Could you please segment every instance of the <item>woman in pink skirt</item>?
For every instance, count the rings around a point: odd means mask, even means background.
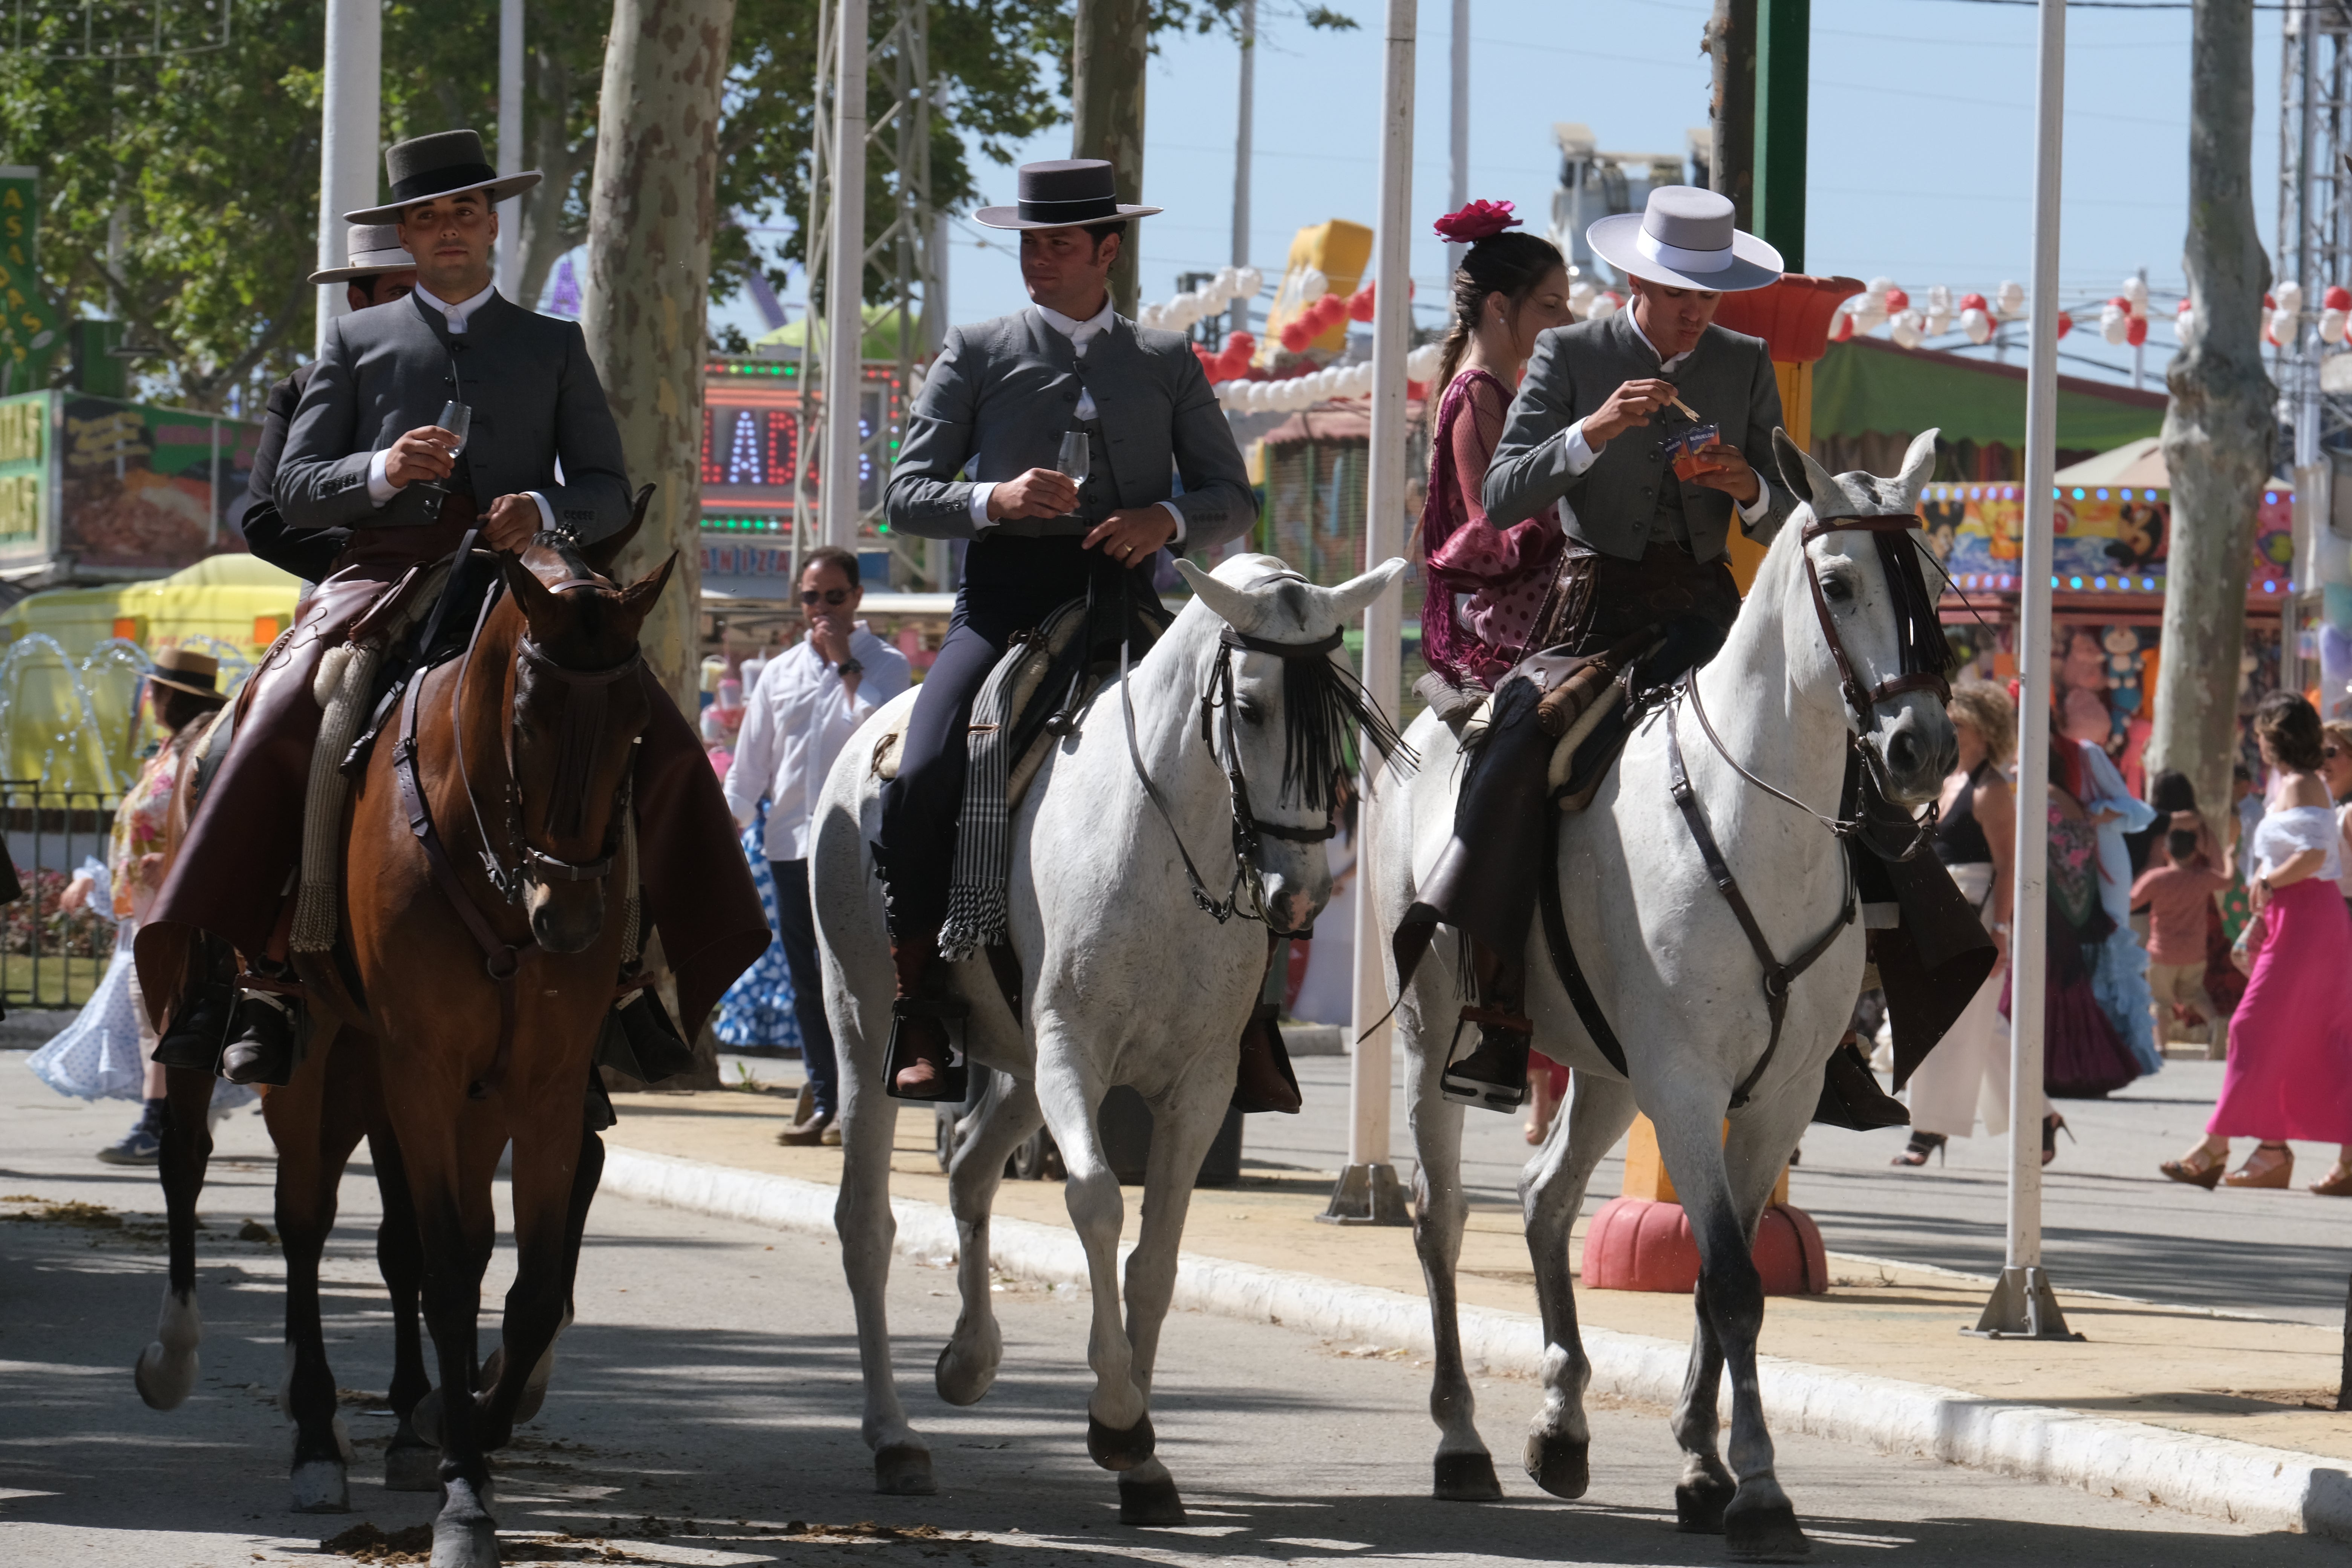
[[[2299,696],[2281,691],[2264,700],[2254,717],[2254,732],[2271,775],[2264,815],[2240,855],[2250,869],[2249,895],[2262,928],[2251,981],[2231,1023],[2230,1053],[2221,1093],[2202,1142],[2185,1157],[2159,1167],[2170,1179],[2207,1187],[2286,1188],[2293,1179],[2290,1138],[2341,1145],[2352,1142],[2352,918],[2336,884],[2342,868],[2341,837],[2324,779],[2322,728],[2314,708]],[[2252,1136],[2261,1142],[2242,1167],[2223,1178],[2231,1136]]]

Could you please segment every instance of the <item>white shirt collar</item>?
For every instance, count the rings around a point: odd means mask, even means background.
[[[1034,306],[1043,319],[1055,330],[1072,341],[1075,349],[1082,351],[1093,337],[1109,329],[1115,318],[1114,306],[1107,296],[1102,309],[1088,320],[1078,321],[1043,305]]]
[[[1630,302],[1622,312],[1629,326],[1642,342],[1652,350],[1654,355],[1659,353],[1656,345],[1649,340],[1639,322],[1637,304]],[[1675,355],[1671,361],[1661,356],[1660,367],[1662,372],[1671,372],[1688,358],[1695,348]]]
[[[464,333],[467,330],[472,315],[496,293],[495,284],[488,286],[469,299],[455,304],[443,301],[420,284],[414,289],[414,294],[428,307],[442,313],[452,333]]]

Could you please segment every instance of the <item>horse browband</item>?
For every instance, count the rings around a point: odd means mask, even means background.
[[[1856,677],[1822,589],[1819,574],[1809,552],[1804,560],[1812,603],[1840,678],[1841,686],[1857,719],[1867,722],[1866,712],[1880,702],[1913,690],[1933,690],[1940,700],[1949,701],[1949,682],[1942,672],[1907,668],[1865,692]],[[1805,546],[1830,533],[1859,531],[1879,536],[1883,557],[1888,569],[1890,594],[1901,597],[1906,590],[1895,579],[1895,563],[1886,536],[1909,533],[1920,525],[1916,514],[1901,513],[1814,519],[1804,527],[1799,542]],[[1912,647],[1906,638],[1898,655],[1905,665],[1912,664]],[[1918,606],[1920,613],[1934,614],[1934,605]]]

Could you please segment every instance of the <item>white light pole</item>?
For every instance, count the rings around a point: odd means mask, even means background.
[[[830,196],[832,245],[825,274],[827,329],[823,384],[824,449],[820,510],[824,543],[855,550],[859,517],[860,406],[862,400],[862,284],[865,258],[868,7],[866,0],[841,0],[835,28],[837,55]]]
[[[1457,211],[1468,204],[1470,35],[1470,0],[1453,0],[1451,48],[1449,210]],[[1450,243],[1446,248],[1448,278],[1459,268],[1465,246]]]
[[[524,26],[523,0],[500,0],[497,171],[502,176],[520,173],[526,159],[524,138]],[[496,253],[496,280],[500,292],[509,300],[533,308],[538,301],[519,300],[521,278],[520,196],[499,203],[500,231]]]
[[[346,212],[374,205],[379,183],[382,15],[379,0],[327,0],[317,265],[322,270],[345,265]],[[318,287],[314,353],[322,348],[330,321],[346,310],[345,286],[338,282]]]
[[[1242,0],[1241,37],[1232,226],[1231,262],[1236,268],[1250,265],[1251,187],[1254,129],[1254,89],[1257,11],[1256,0]],[[1236,297],[1231,307],[1229,331],[1237,332],[1248,331],[1250,300]]]
[[[2011,942],[2011,1158],[2004,1268],[1974,1332],[1994,1338],[2071,1338],[2042,1261],[2042,1137],[2046,974],[2045,950],[2052,639],[2057,319],[2064,47],[2064,0],[2040,0],[2037,100],[2021,585],[2017,647],[2021,683]]]
[[[1414,0],[1387,0],[1385,71],[1382,89],[1370,428],[1365,563],[1368,568],[1402,552],[1406,488],[1406,356],[1411,348],[1410,252],[1416,14]],[[1403,1194],[1390,1159],[1393,1032],[1385,1021],[1365,1039],[1367,1030],[1388,1012],[1384,939],[1374,901],[1367,893],[1356,900],[1349,1162],[1322,1218],[1336,1223],[1408,1225]],[[1392,584],[1365,612],[1362,679],[1370,697],[1387,712],[1395,713],[1401,698],[1402,588]],[[1359,868],[1370,865],[1386,813],[1386,785],[1376,778],[1360,805],[1357,847]],[[1381,763],[1368,742],[1362,747],[1368,777]]]

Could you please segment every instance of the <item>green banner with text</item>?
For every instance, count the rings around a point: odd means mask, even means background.
[[[38,211],[37,170],[27,167],[0,165],[0,395],[34,390],[47,385],[49,364],[61,345],[62,333],[40,286],[37,265]]]

